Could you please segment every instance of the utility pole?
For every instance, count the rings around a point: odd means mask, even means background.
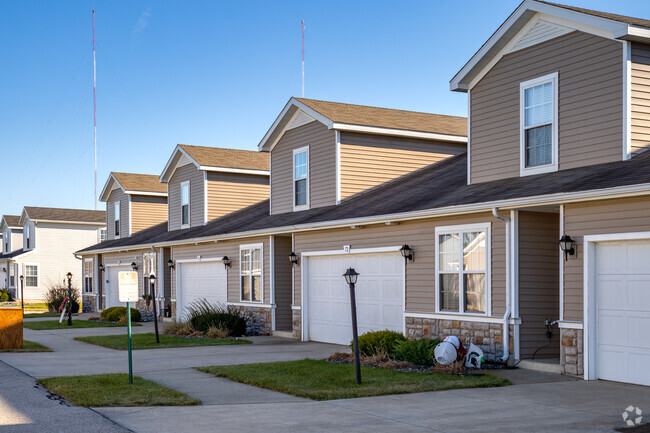
[[[93,199],[94,203],[94,209],[97,210],[97,142],[96,112],[96,58],[95,35],[95,12],[93,8],[92,15],[93,43],[93,106],[94,128],[94,195]]]
[[[301,51],[302,55],[302,96],[304,99],[305,95],[305,67],[304,46],[304,31],[305,29],[304,20],[301,20],[301,33],[302,47]]]

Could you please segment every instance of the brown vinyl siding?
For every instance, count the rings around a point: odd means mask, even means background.
[[[570,321],[583,321],[583,293],[584,287],[583,278],[584,236],[606,234],[650,231],[650,198],[634,198],[565,205],[565,233],[569,234],[577,243],[576,256],[570,256],[564,267],[564,299],[565,303],[564,318]]]
[[[230,173],[208,172],[207,176],[208,221],[233,212],[269,198],[269,176]]]
[[[341,251],[346,244],[353,249],[408,245],[415,251],[415,260],[407,264],[406,310],[433,314],[436,309],[436,295],[435,266],[436,242],[435,231],[436,227],[455,225],[483,223],[491,223],[491,256],[492,316],[499,317],[505,313],[505,223],[489,214],[432,219],[401,223],[395,226],[375,225],[359,229],[341,229],[307,232],[294,234],[295,252],[299,255],[304,252],[323,251]],[[295,305],[301,305],[301,266],[296,266],[294,279],[295,291]],[[342,268],[341,275],[346,270]]]
[[[167,220],[167,209],[167,197],[135,195],[131,195],[131,225],[132,223],[131,233],[133,234],[145,229],[151,227]]]
[[[204,224],[204,173],[191,163],[177,168],[171,177],[168,184],[168,204],[169,230],[177,230],[181,228],[181,183],[188,180],[190,181],[190,227],[200,226]]]
[[[292,267],[288,258],[289,254],[292,250],[292,240],[290,236],[274,236],[274,278],[275,282],[274,287],[276,308],[275,313],[276,330],[283,331],[292,331],[292,312],[291,308],[292,296]]]
[[[650,143],[650,45],[642,44],[634,42],[631,49],[631,150],[632,154],[638,153],[646,149]]]
[[[220,258],[227,256],[232,260],[232,264],[228,271],[227,283],[228,287],[228,302],[241,302],[239,273],[240,271],[240,245],[264,243],[262,252],[263,256],[263,303],[270,303],[270,238],[266,235],[265,237],[253,238],[231,241],[225,241],[217,243],[209,243],[197,245],[179,246],[172,247],[172,256],[173,260],[196,259],[198,255],[204,258]],[[172,276],[172,299],[176,299],[176,271]],[[252,306],[259,303],[251,302]]]
[[[552,73],[559,72],[558,106],[559,170],[620,160],[622,156],[622,129],[623,107],[622,98],[623,72],[621,43],[603,38],[579,32],[572,33],[505,55],[471,90],[470,100],[471,120],[471,183],[477,183],[511,177],[519,177],[520,170],[520,83]]]
[[[465,144],[451,145],[447,143],[423,140],[355,133],[341,132],[340,141],[340,152],[341,200],[347,198],[374,187],[451,156],[465,152]]]
[[[293,150],[309,145],[309,194],[310,208],[333,205],[336,203],[336,159],[335,132],[319,122],[312,122],[286,131],[271,152],[271,213],[274,214],[293,211]]]
[[[548,213],[520,211],[518,220],[519,228],[519,315],[522,320],[520,328],[520,358],[529,358],[539,348],[550,343],[546,336],[545,318],[551,321],[559,319],[559,215],[555,213]],[[539,350],[535,358],[559,358],[559,333],[554,326],[554,334],[549,347]]]
[[[119,187],[110,193],[107,202],[107,209],[106,213],[107,217],[107,239],[110,240],[115,238],[115,212],[114,203],[118,201],[120,202],[120,238],[129,237],[129,198]]]

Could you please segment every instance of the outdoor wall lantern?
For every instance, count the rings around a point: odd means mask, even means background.
[[[99,271],[102,272],[105,270],[105,266],[103,264],[99,264],[98,267]]]
[[[406,244],[405,244],[400,248],[401,256],[410,261],[413,261],[414,257],[414,251]]]
[[[231,267],[232,263],[230,258],[228,256],[224,256],[222,259],[222,261],[226,269],[230,267]]]
[[[566,235],[563,235],[559,241],[559,244],[561,249],[565,254],[565,261],[567,261],[569,255],[574,255],[575,253],[575,242],[570,236],[565,234]]]
[[[292,250],[289,255],[289,259],[292,266],[292,267],[298,264],[298,257]]]
[[[167,262],[167,264],[170,269],[174,269],[175,267],[174,261],[170,259]]]
[[[137,271],[138,267],[136,263],[134,262],[132,262],[131,265],[133,271]]]

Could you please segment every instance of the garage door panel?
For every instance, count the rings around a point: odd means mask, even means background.
[[[628,319],[628,342],[637,347],[642,347],[650,350],[650,317],[633,316]],[[650,368],[650,364],[649,363],[647,368]]]
[[[181,317],[185,314],[189,305],[194,302],[200,299],[204,299],[213,304],[226,304],[227,300],[227,295],[226,272],[221,262],[200,262],[196,263],[183,263],[179,264],[179,286],[177,292],[177,296],[180,300],[181,312]]]
[[[650,370],[648,367],[650,364],[650,354],[646,352],[642,353],[631,353],[629,357],[629,370],[632,381],[635,383],[650,385]]]

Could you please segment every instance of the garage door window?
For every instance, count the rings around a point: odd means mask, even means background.
[[[488,289],[487,281],[488,263],[488,237],[489,231],[486,226],[468,226],[464,228],[440,228],[436,231],[438,246],[438,253],[436,262],[437,278],[438,285],[439,311],[448,312],[478,314],[486,314],[487,297]]]
[[[241,297],[241,301],[261,302],[262,298],[262,245],[254,246],[242,246],[240,250],[240,269]]]

